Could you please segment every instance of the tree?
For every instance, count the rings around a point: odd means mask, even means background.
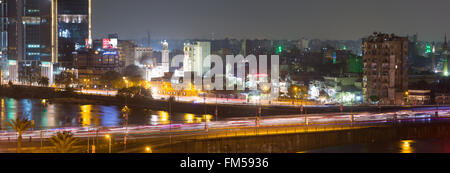
[[[73,134],[66,132],[60,133],[62,132],[58,132],[55,136],[53,136],[48,140],[57,148],[55,149],[57,153],[72,153],[77,151],[72,147],[80,141],[78,138],[73,137]]]
[[[19,77],[21,81],[23,81],[28,82],[28,83],[30,87],[33,82],[37,82],[39,80],[40,76],[40,69],[39,67],[35,65],[30,65],[32,66],[27,66],[21,67],[24,69],[19,70]]]
[[[329,97],[328,93],[323,90],[321,92],[320,90],[319,98],[323,99],[324,100],[328,100],[329,98]]]
[[[61,96],[68,97],[72,97],[76,95],[78,93],[76,93],[74,88],[67,86],[66,87],[63,91],[57,92],[61,94]]]
[[[141,77],[143,73],[143,70],[137,66],[135,65],[130,65],[126,67],[124,71],[124,76],[131,78],[134,77]]]
[[[372,102],[376,102],[380,101],[380,100],[379,96],[378,96],[373,95],[369,97]]]
[[[65,72],[62,72],[58,75],[55,76],[55,83],[59,85],[64,85],[64,87],[70,86],[69,85],[74,83],[75,79],[75,77],[73,73],[64,71]]]
[[[304,94],[308,92],[308,88],[305,86],[295,85],[291,85],[288,90],[288,94],[291,98],[304,99]]]
[[[45,77],[41,77],[38,82],[39,85],[44,86],[48,86],[49,84],[49,78]]]
[[[127,88],[123,88],[119,90],[117,96],[121,97],[134,98],[151,98],[152,96],[150,90],[151,89],[146,89],[142,87],[131,87]]]
[[[121,74],[115,71],[109,71],[105,73],[99,78],[101,79],[99,79],[102,84],[108,86],[106,87],[111,88],[114,84],[116,82],[120,82],[122,80],[121,75]]]
[[[16,120],[11,120],[13,121],[9,122],[9,126],[11,126],[18,134],[17,152],[19,153],[21,152],[22,142],[22,136],[23,132],[24,132],[31,128],[34,128],[35,126],[33,122],[28,120],[27,118],[23,118],[17,117]]]
[[[128,78],[128,80],[134,83],[139,83],[143,78],[142,79],[143,74],[143,70],[137,66],[135,65],[130,65],[126,67],[124,71],[124,76]]]

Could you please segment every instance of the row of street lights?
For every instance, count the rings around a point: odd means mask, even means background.
[[[108,141],[108,153],[112,153],[112,136],[108,134],[106,135],[105,136],[105,137]],[[148,153],[152,153],[152,150],[150,146],[146,146],[145,148],[145,152]]]

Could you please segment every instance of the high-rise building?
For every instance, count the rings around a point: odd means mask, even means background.
[[[122,70],[123,64],[120,60],[120,56],[118,51],[112,50],[101,50],[101,51],[90,49],[85,49],[77,51],[74,55],[74,68],[76,68],[78,72],[79,83],[88,87],[95,87],[101,84],[100,79],[101,75],[109,71],[114,71],[118,72]],[[93,85],[89,86],[86,85]]]
[[[2,42],[7,42],[7,49],[5,57],[14,62],[9,63],[17,66],[8,66],[11,68],[19,68],[23,66],[38,66],[42,67],[41,72],[42,76],[48,77],[53,84],[53,65],[66,66],[72,66],[72,52],[78,48],[89,47],[87,43],[91,43],[92,38],[91,25],[91,0],[4,0],[2,3],[2,11],[6,10],[7,30],[7,36],[2,38]],[[16,81],[18,74],[10,74],[10,80]],[[9,72],[18,72],[13,69]],[[4,25],[3,19],[1,24]]]
[[[0,1],[0,39],[0,49],[1,55],[0,53],[0,58],[3,58],[3,55],[6,55],[7,51],[7,23],[8,25],[7,3],[4,1]]]
[[[153,58],[153,48],[149,47],[136,47],[135,50],[135,55],[133,63],[133,65],[144,65],[151,66],[153,67],[157,65],[156,59],[155,61]]]
[[[6,56],[7,52],[7,26],[8,23],[7,4],[5,1],[0,1],[0,85],[3,81],[5,75],[6,77],[8,73],[5,69],[7,69],[8,63]]]
[[[442,53],[443,63],[443,74],[444,76],[448,76],[449,75],[448,66],[449,66],[448,63],[449,63],[448,60],[448,49],[447,40],[446,33],[445,35]]]
[[[207,58],[210,56],[211,52],[211,46],[210,42],[201,42],[199,41],[194,44],[187,43],[184,47],[184,62],[183,64],[184,68],[184,72],[195,72],[199,75],[203,75],[204,73],[208,72],[209,68],[208,67],[204,67],[203,65],[209,63],[207,62],[212,62]]]
[[[170,65],[169,56],[169,51],[168,44],[166,40],[163,40],[165,41],[161,44],[163,44],[162,55],[162,62],[163,72],[167,73],[168,71],[169,73],[169,63]]]
[[[408,62],[408,37],[400,37],[393,34],[375,33],[372,35],[363,39],[363,43],[362,47],[363,51],[363,93],[364,101],[368,102],[374,97],[378,97],[382,104],[402,104],[406,97],[405,93],[408,89],[408,80],[407,76]]]
[[[73,61],[72,52],[73,52],[82,48],[87,48],[91,47],[92,43],[91,18],[91,0],[58,0],[57,10],[58,12],[58,55],[59,53],[58,61],[59,65],[65,67],[73,67]]]

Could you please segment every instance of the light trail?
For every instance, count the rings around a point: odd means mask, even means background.
[[[351,114],[347,113],[334,113],[332,114],[313,114],[307,116],[308,122],[308,126],[305,125],[305,119],[304,115],[276,116],[265,117],[259,121],[261,129],[275,129],[280,128],[285,129],[286,134],[292,132],[293,126],[296,133],[298,129],[307,128],[322,127],[327,130],[336,130],[332,128],[337,124],[344,124],[341,129],[345,126],[350,126],[350,120]],[[197,133],[205,133],[205,122],[199,123],[188,123],[165,125],[150,125],[128,126],[128,134],[131,135],[161,137],[173,134],[191,136]],[[434,110],[429,110],[425,109],[420,111],[402,111],[386,113],[355,113],[353,117],[353,124],[360,125],[378,123],[381,125],[394,120],[394,114],[397,114],[396,121],[414,120],[429,121],[434,116]],[[238,134],[242,133],[249,134],[249,129],[254,129],[256,125],[256,118],[242,117],[244,118],[232,118],[227,120],[206,122],[208,129],[208,133],[214,134],[218,137],[230,130],[236,130]],[[73,133],[77,137],[85,137],[97,135],[101,136],[106,134],[117,135],[123,135],[125,131],[125,127],[97,128],[89,128],[89,134],[87,127],[66,127],[62,128],[57,128],[42,130],[42,134],[43,138],[48,138],[61,131],[68,131]],[[4,130],[0,132],[0,141],[16,139],[16,133],[10,130],[8,131]],[[35,139],[40,138],[41,130],[26,131],[23,135],[24,140],[30,137]],[[450,109],[439,110],[439,118],[450,118]],[[272,130],[267,130],[266,134],[273,134]]]

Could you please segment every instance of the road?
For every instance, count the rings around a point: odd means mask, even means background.
[[[173,124],[149,125],[135,126],[131,125],[127,127],[94,128],[82,127],[71,127],[29,131],[23,134],[24,139],[32,138],[36,139],[40,138],[42,132],[42,138],[48,138],[52,136],[57,132],[62,131],[69,131],[73,133],[75,137],[85,138],[95,136],[104,136],[108,134],[114,136],[123,136],[126,134],[135,139],[142,138],[158,138],[170,136],[180,136],[191,137],[199,134],[220,137],[225,137],[222,135],[231,133],[238,134],[248,134],[258,126],[258,120],[254,117],[248,117],[244,118],[230,118],[225,120],[196,123]],[[315,129],[311,127],[318,127],[324,130],[333,130],[338,123],[340,128],[349,127],[364,126],[364,124],[384,124],[392,121],[395,119],[394,115],[397,114],[396,121],[417,120],[426,121],[434,117],[435,111],[432,109],[422,108],[420,109],[410,110],[386,113],[359,113],[353,114],[353,121],[351,113],[333,113],[321,114],[299,115],[277,116],[267,116],[259,120],[259,128],[267,130],[266,134],[270,134],[282,132],[295,132],[300,131],[305,128]],[[16,133],[10,129],[0,131],[0,141],[16,140]],[[439,118],[450,118],[450,108],[445,108],[439,109]]]

